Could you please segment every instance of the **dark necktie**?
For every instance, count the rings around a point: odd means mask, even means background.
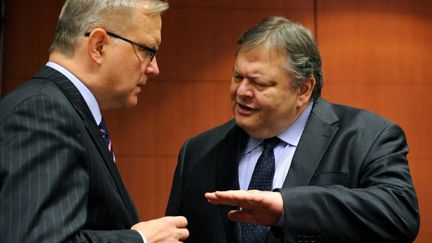
[[[112,152],[112,144],[111,139],[108,132],[106,125],[103,118],[102,119],[98,127],[99,127],[100,132],[105,143],[109,151]]]
[[[264,148],[262,153],[257,162],[255,166],[251,180],[249,185],[248,190],[254,189],[264,191],[272,191],[274,173],[275,171],[275,160],[273,150],[275,146],[279,143],[280,139],[276,137],[275,137],[264,140],[262,144]],[[242,232],[242,239],[243,243],[259,243],[264,242],[267,233],[270,227],[256,224],[241,224]]]

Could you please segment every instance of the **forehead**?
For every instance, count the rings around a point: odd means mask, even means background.
[[[140,39],[151,42],[154,44],[159,45],[161,41],[161,32],[162,22],[160,13],[147,13],[141,10],[136,10],[133,15],[132,19],[133,23],[130,31]]]
[[[256,47],[244,49],[240,49],[237,54],[234,67],[236,71],[244,72],[253,73],[257,72],[264,73],[268,71],[274,71],[278,70],[282,71],[282,67],[285,63],[284,55],[279,54],[275,49],[270,48],[266,45],[261,45]]]

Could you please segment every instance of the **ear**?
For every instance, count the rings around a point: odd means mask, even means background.
[[[106,31],[100,28],[97,28],[92,31],[88,37],[88,51],[90,58],[96,63],[101,65],[104,53],[104,46],[109,43],[109,39],[107,34]]]
[[[314,77],[308,77],[297,89],[297,104],[300,108],[301,107],[305,105],[310,101],[314,87],[315,87],[316,81]]]

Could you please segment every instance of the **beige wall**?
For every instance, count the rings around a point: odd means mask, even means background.
[[[176,0],[170,2],[171,9],[163,15],[162,47],[157,56],[162,75],[150,81],[140,97],[140,104],[131,110],[115,110],[105,114],[113,138],[119,169],[143,219],[163,216],[179,148],[185,139],[231,118],[228,94],[228,88],[236,40],[241,33],[267,15],[282,15],[300,22],[312,29],[316,35],[323,59],[324,75],[325,79],[323,97],[331,101],[348,104],[367,109],[385,116],[402,126],[406,132],[411,150],[409,157],[411,170],[420,202],[421,214],[421,230],[416,243],[432,242],[432,194],[429,189],[432,175],[431,155],[427,152],[430,145],[432,117],[432,80],[428,76],[431,60],[432,20],[432,2],[425,0],[363,0],[235,0],[204,1],[200,0]],[[6,0],[3,72],[3,94],[7,93],[32,74],[46,62],[48,48],[62,1],[54,0]]]

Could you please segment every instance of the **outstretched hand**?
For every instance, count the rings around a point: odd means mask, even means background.
[[[279,220],[283,212],[283,200],[281,194],[278,192],[252,190],[248,191],[239,190],[235,191],[229,191],[206,193],[204,194],[210,204],[240,206],[241,210],[231,210],[228,215],[230,219],[236,222],[247,223],[254,223],[269,226],[275,225]]]

